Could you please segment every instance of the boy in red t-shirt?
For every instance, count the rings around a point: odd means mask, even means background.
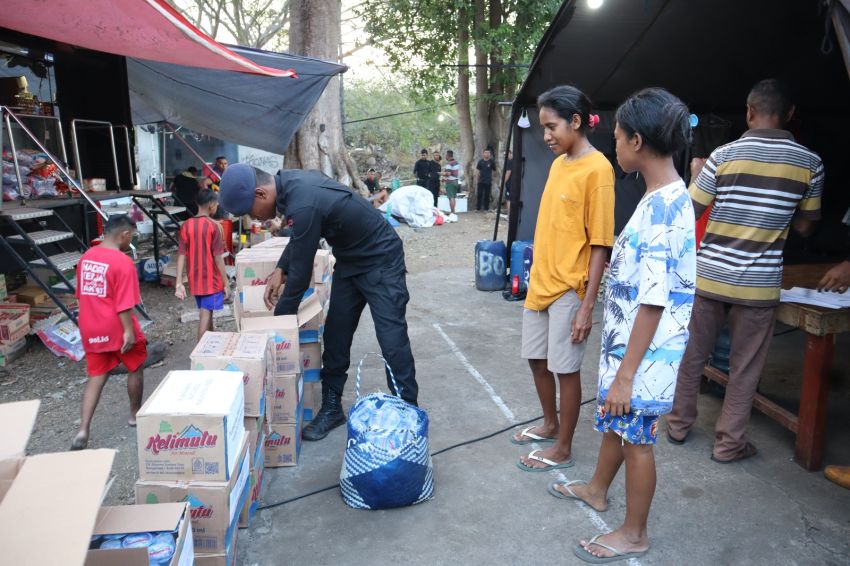
[[[185,299],[186,291],[182,281],[184,269],[188,259],[188,277],[190,293],[195,296],[199,312],[198,341],[205,332],[213,330],[213,311],[222,310],[225,298],[229,298],[230,290],[223,258],[225,252],[222,230],[218,222],[212,219],[218,208],[218,194],[210,189],[202,189],[197,195],[198,215],[183,222],[180,232],[176,276],[175,296],[181,300]]]
[[[127,387],[130,403],[130,425],[135,427],[135,416],[141,405],[143,390],[143,365],[147,356],[146,339],[132,310],[141,301],[136,266],[124,252],[129,248],[136,225],[125,215],[110,216],[105,226],[103,243],[86,251],[81,258],[77,272],[77,296],[79,300],[79,329],[86,356],[88,379],[82,398],[80,427],[70,450],[81,450],[87,446],[91,421],[109,372],[123,362],[128,371]]]

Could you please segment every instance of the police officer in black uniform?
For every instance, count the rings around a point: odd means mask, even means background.
[[[313,260],[322,236],[331,245],[337,261],[333,277],[329,310],[324,330],[324,346],[322,370],[322,406],[314,419],[303,431],[303,439],[319,440],[345,421],[341,400],[350,362],[350,347],[364,307],[369,304],[381,350],[393,371],[403,400],[417,404],[418,387],[415,377],[415,366],[407,331],[406,308],[409,298],[405,277],[404,249],[401,240],[379,212],[347,187],[317,171],[281,170],[274,176],[245,164],[232,164],[224,173],[220,187],[220,205],[234,216],[248,214],[259,220],[271,219],[280,211],[291,230],[291,240],[283,252],[266,290],[266,304],[277,315],[296,314],[302,298],[312,279]],[[389,375],[387,381],[392,392]]]

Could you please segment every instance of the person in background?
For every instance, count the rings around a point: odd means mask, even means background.
[[[555,155],[541,199],[534,236],[535,255],[522,317],[522,335],[521,356],[527,359],[544,416],[543,424],[526,428],[510,437],[513,444],[552,443],[547,448],[533,450],[516,463],[520,469],[529,473],[572,467],[572,443],[581,404],[581,367],[588,336],[592,328],[592,315],[609,250],[614,242],[614,170],[608,159],[591,145],[587,135],[597,117],[591,114],[591,102],[584,93],[572,86],[558,86],[538,97],[539,114],[545,142]],[[560,388],[560,417],[557,402],[557,388]]]
[[[86,449],[90,435],[90,425],[109,372],[122,363],[128,369],[127,388],[130,404],[129,426],[135,426],[137,413],[141,406],[143,391],[143,366],[147,356],[146,339],[132,310],[141,300],[136,266],[125,252],[130,248],[136,225],[126,215],[110,215],[105,225],[103,242],[99,245],[89,248],[81,257],[77,271],[77,296],[79,300],[79,327],[89,377],[82,396],[80,426],[71,446],[71,450]]]
[[[281,170],[274,176],[244,164],[233,164],[224,175],[221,188],[222,206],[234,215],[250,214],[254,219],[267,220],[282,212],[292,230],[291,239],[267,284],[264,303],[278,315],[296,315],[300,303],[312,280],[313,261],[322,236],[332,246],[337,262],[334,270],[329,308],[323,336],[324,346],[321,371],[322,407],[302,433],[304,439],[314,441],[326,437],[330,431],[347,422],[342,407],[342,397],[350,362],[351,344],[363,310],[368,304],[382,353],[393,371],[403,399],[412,404],[418,401],[418,386],[406,319],[406,307],[410,297],[407,288],[403,243],[393,228],[367,201],[343,185],[317,171]],[[392,390],[389,374],[386,381]]]
[[[428,179],[428,187],[427,187],[433,196],[433,206],[437,208],[440,191],[440,185],[442,173],[441,156],[438,152],[434,152],[432,161],[430,163],[431,166]]]
[[[613,247],[605,298],[595,429],[603,434],[595,471],[589,483],[579,480],[551,483],[549,492],[558,498],[580,500],[598,511],[606,511],[609,487],[625,462],[626,513],[622,526],[609,533],[599,534],[574,546],[574,555],[587,562],[624,560],[641,556],[648,551],[647,520],[656,486],[655,448],[659,416],[671,410],[678,368],[688,340],[688,327],[694,295],[693,282],[696,276],[695,219],[689,193],[672,160],[691,140],[688,108],[677,98],[661,88],[649,88],[632,95],[616,111],[615,144],[618,163],[625,173],[639,172],[646,182],[646,192]]]
[[[482,154],[482,158],[478,162],[476,166],[478,179],[476,188],[477,198],[476,211],[487,211],[490,206],[493,173],[496,169],[495,161],[491,157],[491,150],[485,149]]]
[[[455,158],[452,150],[448,150],[446,153],[447,162],[443,172],[443,177],[445,181],[445,190],[447,198],[449,202],[451,216],[456,214],[456,201],[459,188],[459,181],[461,174],[462,166]]]
[[[850,287],[850,255],[849,257],[829,270],[822,278],[819,282],[817,287],[819,291],[845,293]],[[835,465],[827,465],[824,471],[825,477],[834,483],[849,490],[850,488],[850,465],[843,466]]]
[[[175,195],[181,204],[186,208],[189,215],[193,216],[197,214],[197,207],[196,200],[199,189],[198,174],[198,170],[194,166],[190,166],[174,178],[173,185]]]
[[[217,179],[212,179],[217,186],[220,182],[220,180],[228,166],[228,162],[225,156],[219,156],[215,158],[213,172],[217,175]]]
[[[753,402],[772,338],[781,285],[784,246],[789,227],[807,237],[820,217],[821,198],[824,176],[823,165],[819,156],[796,142],[786,126],[793,116],[795,108],[784,85],[773,78],[758,82],[749,93],[746,105],[746,118],[749,129],[739,139],[714,150],[689,188],[697,218],[709,206],[713,206],[698,255],[695,299],[690,327],[690,339],[679,369],[673,408],[667,418],[667,438],[673,444],[684,444],[697,416],[697,401],[703,371],[720,331],[728,321],[730,335],[730,374],[721,412],[716,424],[712,461],[726,464],[756,455],[758,449],[745,437]]]
[[[414,165],[413,172],[416,179],[416,184],[424,188],[428,188],[428,180],[430,176],[431,168],[431,163],[428,159],[428,149],[422,149],[420,153],[420,157]]]
[[[364,179],[364,183],[369,191],[370,194],[373,194],[379,190],[380,186],[378,177],[374,168],[370,168],[367,172],[366,178]]]
[[[195,298],[199,313],[199,322],[197,336],[198,342],[206,331],[214,331],[213,312],[223,310],[224,301],[231,294],[223,257],[226,254],[221,226],[212,218],[218,207],[218,194],[210,189],[202,189],[197,196],[198,214],[183,223],[180,231],[176,272],[175,296],[182,301],[186,298],[186,290],[183,281],[184,268],[188,262],[188,271],[189,291]]]
[[[510,215],[510,201],[512,182],[513,158],[513,154],[510,149],[507,156],[505,174],[505,196],[506,214]]]

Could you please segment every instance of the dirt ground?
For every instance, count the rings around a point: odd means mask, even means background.
[[[53,356],[34,335],[30,340],[27,353],[0,370],[0,403],[40,398],[41,406],[28,448],[30,454],[64,451],[69,447],[79,423],[80,398],[86,381],[85,363]],[[429,229],[413,229],[404,225],[397,230],[404,242],[408,269],[411,274],[442,268],[453,268],[469,265],[474,241],[492,237],[496,213],[471,213],[462,215],[459,222]],[[128,405],[125,386],[126,375],[112,376],[105,388],[93,422],[89,448],[112,448],[118,451],[113,468],[116,479],[107,497],[108,504],[125,504],[134,502],[133,485],[137,478],[136,431],[127,425]],[[142,282],[142,296],[147,310],[155,322],[145,330],[149,342],[163,342],[167,347],[166,359],[145,371],[145,399],[171,369],[188,369],[190,353],[195,344],[196,322],[180,323],[180,314],[194,309],[194,301],[178,302],[169,288]],[[224,331],[235,331],[235,324],[232,317],[217,321],[217,328]],[[500,238],[504,238],[508,225],[503,219],[499,226]],[[470,286],[474,274],[470,270]]]

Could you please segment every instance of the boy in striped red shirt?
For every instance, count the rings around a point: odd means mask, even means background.
[[[212,217],[218,208],[218,194],[210,189],[201,189],[197,195],[198,215],[183,222],[180,232],[177,265],[175,296],[181,300],[186,298],[186,290],[182,283],[184,268],[188,261],[188,273],[189,291],[195,297],[199,312],[198,341],[205,332],[213,330],[213,311],[222,310],[225,299],[231,295],[223,257],[225,249],[221,227]]]

